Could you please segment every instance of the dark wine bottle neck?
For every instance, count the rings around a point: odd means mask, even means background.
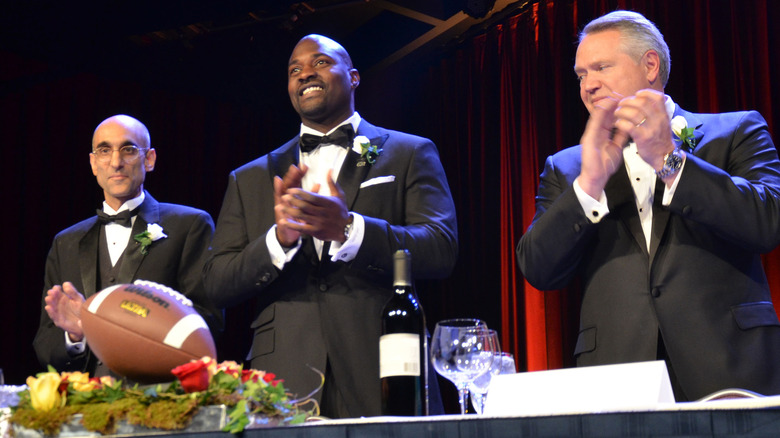
[[[394,280],[393,282],[394,286],[412,286],[411,265],[411,254],[405,250],[399,250],[394,255]]]

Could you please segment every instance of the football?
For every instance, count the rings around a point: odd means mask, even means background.
[[[82,304],[81,321],[87,344],[92,351],[110,370],[123,377],[139,383],[155,383],[171,381],[175,379],[171,371],[175,367],[206,356],[216,358],[216,350],[213,338],[204,319],[199,315],[188,298],[168,287],[152,282],[138,280],[132,284],[122,284],[109,287],[91,296]]]

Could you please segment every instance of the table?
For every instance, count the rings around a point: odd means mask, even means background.
[[[247,430],[243,434],[244,438],[478,438],[555,437],[645,437],[652,436],[675,437],[780,437],[780,407],[755,409],[673,410],[662,411],[519,417],[501,417],[487,418],[474,415],[456,415],[409,419],[368,419],[340,420],[291,427]],[[189,435],[194,438],[230,438],[231,434],[214,432]]]

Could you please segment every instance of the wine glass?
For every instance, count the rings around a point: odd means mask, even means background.
[[[486,391],[492,376],[496,373],[498,368],[500,365],[500,358],[498,355],[501,350],[498,334],[495,330],[489,329],[488,330],[489,341],[495,345],[494,351],[496,352],[493,356],[493,360],[487,372],[477,377],[469,383],[469,394],[472,405],[477,413],[481,415],[482,409],[482,397]]]
[[[491,340],[485,323],[479,320],[471,319],[454,319],[437,322],[431,342],[431,358],[435,369],[438,373],[452,382],[458,389],[461,414],[465,414],[468,396],[468,384],[474,379],[480,375],[487,372],[493,362],[493,355],[497,350],[497,346]]]
[[[473,406],[477,414],[483,414],[484,404],[491,379],[494,375],[503,374],[512,374],[516,373],[516,367],[513,355],[505,352],[497,352],[494,356],[494,361],[488,372],[478,377],[469,385],[470,397]]]

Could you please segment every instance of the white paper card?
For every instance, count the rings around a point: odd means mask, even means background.
[[[486,416],[523,416],[646,410],[654,410],[661,404],[675,403],[667,369],[664,361],[645,362],[587,367],[498,375],[491,379],[484,411]]]

